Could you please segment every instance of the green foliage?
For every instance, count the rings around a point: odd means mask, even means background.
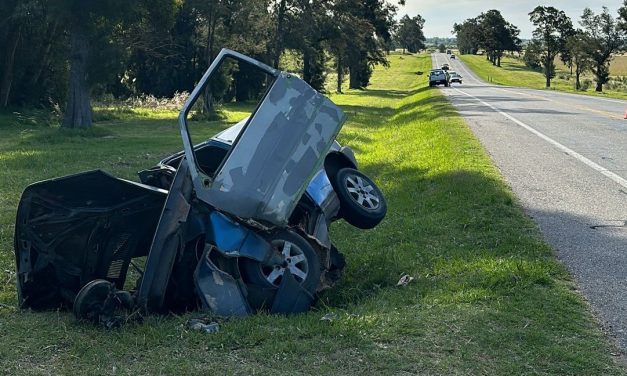
[[[89,116],[90,98],[112,95],[118,98],[146,95],[169,97],[178,92],[189,92],[212,61],[221,48],[230,48],[278,67],[281,55],[287,48],[299,54],[299,73],[316,89],[323,90],[330,57],[334,57],[340,76],[349,72],[352,87],[367,87],[374,65],[387,64],[385,49],[391,45],[396,7],[383,0],[326,0],[320,1],[298,0],[159,0],[153,1],[8,0],[0,2],[0,100],[0,107],[29,105],[48,106],[59,104],[63,108],[67,97],[73,113]],[[204,99],[209,108],[214,99],[243,101],[253,98],[264,89],[265,78],[241,67],[217,97]]]
[[[533,88],[534,89],[545,89],[545,78],[542,72],[527,67],[522,59],[510,57],[504,57],[502,63],[502,69],[494,66],[482,56],[474,55],[464,55],[460,57],[468,67],[479,77],[494,84],[501,85]],[[580,91],[576,90],[574,81],[566,67],[556,63],[556,77],[552,82],[550,90],[553,90],[599,96],[611,98],[623,99],[627,99],[627,91],[623,91],[623,86],[614,80],[609,81],[617,84],[608,85],[607,90],[601,93],[595,91],[583,92],[589,88],[593,83],[590,76],[582,75]],[[620,62],[627,61],[627,57],[621,57]],[[625,75],[625,73],[615,73],[618,75]],[[621,72],[627,72],[626,69]]]
[[[477,18],[470,18],[459,24],[455,23],[453,27],[453,32],[457,38],[457,46],[460,54],[476,54],[480,47],[481,33]]]
[[[523,60],[528,67],[535,70],[539,70],[542,66],[542,44],[537,40],[531,40],[526,47],[524,51]]]
[[[411,18],[407,15],[400,19],[396,36],[398,41],[402,48],[407,50],[411,53],[416,53],[425,48],[425,37],[422,30],[424,26],[425,20],[419,15]]]
[[[551,6],[537,6],[533,11],[529,13],[530,20],[536,27],[533,32],[534,37],[542,47],[542,60],[543,72],[546,78],[546,87],[550,87],[551,80],[555,75],[555,58],[560,52],[566,49],[566,38],[573,33],[572,21],[565,13]]]
[[[625,39],[626,34],[624,28],[611,16],[607,7],[603,7],[603,11],[599,14],[594,14],[589,8],[585,8],[581,20],[587,41],[591,47],[587,49],[587,54],[591,60],[590,69],[594,73],[597,85],[595,91],[602,91],[603,84],[607,83],[609,78],[609,66],[612,55],[624,49]]]
[[[577,30],[572,35],[567,38],[566,47],[572,68],[574,65],[575,79],[575,89],[584,91],[588,88],[580,83],[580,77],[593,66],[593,61],[590,55],[590,50],[594,43],[589,38],[587,34],[581,30]],[[562,59],[563,62],[566,59]]]
[[[453,32],[457,35],[458,45],[461,54],[476,53],[480,48],[484,49],[489,60],[495,65],[500,66],[500,61],[505,51],[509,51],[513,52],[521,50],[521,42],[518,36],[520,32],[518,28],[512,24],[506,21],[498,10],[489,10],[474,18],[468,19],[461,24],[454,24]]]
[[[368,86],[374,65],[381,65],[388,66],[385,51],[391,42],[392,36],[392,30],[395,24],[394,17],[396,13],[396,7],[382,0],[337,0],[330,8],[330,12],[333,16],[329,20],[329,38],[328,43],[329,49],[336,58],[336,68],[338,75],[338,91],[342,91],[339,79],[346,70],[350,73],[349,88],[364,88]]]

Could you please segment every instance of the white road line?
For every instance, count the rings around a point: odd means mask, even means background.
[[[433,53],[435,54],[432,54],[432,62],[435,66],[433,67],[434,69],[439,67],[437,54]]]
[[[550,94],[554,94],[559,96],[566,97],[573,99],[588,99],[607,102],[616,103],[625,105],[627,102],[626,100],[611,99],[581,94],[566,93],[562,92],[555,91],[551,91]],[[543,90],[520,87],[516,88],[522,91],[530,91],[547,96],[548,92]],[[510,89],[515,87],[509,86]]]
[[[557,148],[604,175],[625,188],[627,188],[627,180],[603,167],[580,154],[556,141],[510,115],[500,110],[494,106],[474,96],[456,88],[452,88],[462,94],[474,99],[479,102],[495,111],[525,129],[551,144]]]
[[[488,86],[484,81],[479,79],[472,71],[472,73],[469,71],[464,63],[460,61],[457,65],[461,67],[467,75],[475,81],[476,81],[476,84],[480,86]]]

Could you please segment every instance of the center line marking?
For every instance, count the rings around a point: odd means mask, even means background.
[[[612,180],[623,187],[627,189],[627,180],[578,153],[547,136],[528,125],[515,118],[492,105],[474,96],[456,88],[451,88],[462,94],[474,99],[515,123],[525,129],[551,144],[560,150],[566,153]]]

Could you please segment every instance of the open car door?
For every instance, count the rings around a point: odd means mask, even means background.
[[[346,118],[341,109],[298,77],[269,67],[262,63],[233,51],[223,48],[191,95],[180,114],[179,123],[184,142],[186,159],[189,166],[196,197],[217,209],[246,220],[253,220],[265,225],[283,227],[287,225],[290,216],[314,174],[320,166]],[[213,174],[204,173],[197,162],[187,124],[187,116],[213,75],[219,74],[219,67],[227,59],[234,59],[240,64],[250,64],[267,74],[272,83],[234,142],[232,147],[220,166]]]

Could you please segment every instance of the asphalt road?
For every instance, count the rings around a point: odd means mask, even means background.
[[[479,79],[458,60],[452,60],[445,54],[432,54],[434,68],[446,63],[463,76],[463,83],[441,88],[447,97],[459,111],[484,146],[527,212],[536,222],[545,238],[555,249],[558,257],[568,268],[602,324],[616,340],[623,354],[627,354],[627,120],[623,119],[627,106],[627,101],[521,88],[491,85]]]

